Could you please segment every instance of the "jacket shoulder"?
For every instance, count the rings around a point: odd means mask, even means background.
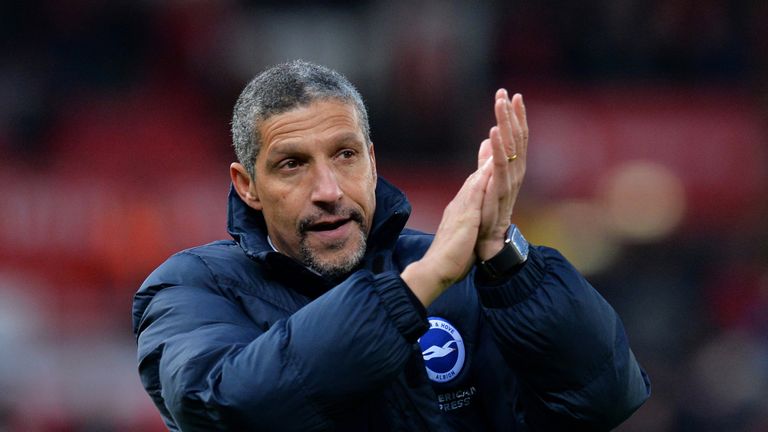
[[[228,268],[235,268],[243,263],[248,262],[248,258],[239,246],[234,241],[219,241],[181,251],[170,257],[149,275],[140,288],[139,292],[151,286],[164,285],[207,285],[215,281],[218,276],[225,275]]]
[[[142,284],[135,295],[133,301],[133,324],[135,332],[143,314],[152,299],[160,290],[174,286],[193,286],[219,292],[222,286],[230,285],[230,281],[237,279],[237,273],[245,273],[243,268],[249,265],[249,259],[242,250],[235,242],[222,240],[178,252],[170,257],[152,272]]]

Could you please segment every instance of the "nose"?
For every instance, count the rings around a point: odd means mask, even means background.
[[[313,181],[312,188],[311,199],[314,204],[321,205],[334,204],[340,200],[344,194],[338,182],[337,174],[334,169],[326,164],[319,163],[314,166],[315,175],[310,179]]]

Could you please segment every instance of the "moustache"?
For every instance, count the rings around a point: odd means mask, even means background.
[[[336,217],[340,217],[344,219],[348,219],[358,223],[362,228],[364,225],[364,219],[362,214],[354,208],[345,208],[337,211],[317,213],[308,216],[300,220],[298,226],[298,232],[303,235],[313,226],[317,224],[318,221],[329,216]]]

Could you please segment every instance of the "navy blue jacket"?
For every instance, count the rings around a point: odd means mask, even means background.
[[[297,431],[325,430],[438,431],[462,430],[547,431],[609,430],[628,417],[649,396],[649,381],[632,354],[621,322],[614,310],[556,250],[532,246],[528,261],[509,279],[490,286],[473,273],[450,288],[424,311],[399,275],[407,265],[423,256],[433,237],[404,227],[411,208],[403,194],[381,178],[377,186],[377,206],[365,257],[359,268],[341,281],[326,280],[268,245],[263,216],[245,205],[236,194],[230,191],[228,228],[235,241],[221,241],[176,253],[150,275],[133,298],[133,325],[138,343],[139,372],[144,386],[171,430],[198,431],[230,430]]]

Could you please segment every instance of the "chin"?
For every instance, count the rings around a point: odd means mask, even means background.
[[[348,274],[361,262],[366,250],[366,244],[365,237],[361,235],[356,241],[350,242],[345,242],[347,247],[342,249],[331,250],[327,250],[322,253],[318,253],[310,248],[305,244],[301,244],[301,251],[302,261],[307,267],[328,278],[337,278]]]

